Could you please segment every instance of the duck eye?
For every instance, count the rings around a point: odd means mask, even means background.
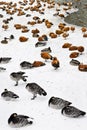
[[[7,91],[7,89],[4,89],[4,91]]]

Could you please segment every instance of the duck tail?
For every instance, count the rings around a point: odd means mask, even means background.
[[[84,115],[82,116],[86,115],[86,112],[81,111],[81,115]]]
[[[53,56],[51,54],[50,59],[53,60]]]
[[[25,83],[27,81],[26,77],[29,77],[27,76],[23,76],[22,79]]]
[[[33,121],[28,121],[29,126],[30,125],[33,124]]]

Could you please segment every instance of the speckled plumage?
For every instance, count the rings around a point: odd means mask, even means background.
[[[24,61],[20,63],[21,68],[24,69],[28,69],[32,68],[32,63],[25,61]]]
[[[7,63],[13,58],[10,57],[0,57],[0,63]]]
[[[18,115],[17,113],[13,113],[13,115],[12,113],[8,120],[8,124],[12,127],[18,128],[19,127],[23,127],[24,126],[33,124],[33,121],[32,120],[28,120],[29,117],[24,115]]]
[[[15,81],[16,81],[15,87],[16,86],[18,85],[18,81],[21,80],[23,80],[25,82],[28,80],[25,78],[29,76],[24,76],[25,72],[20,71],[18,72],[12,72],[10,75],[11,79]]]
[[[1,93],[1,98],[2,96],[4,100],[5,99],[7,101],[14,99],[20,98],[19,97],[19,96],[13,92],[11,91],[6,90],[8,89],[4,89],[4,92]]]
[[[79,108],[77,108],[73,106],[67,106],[63,108],[61,112],[62,114],[69,117],[76,118],[82,116],[83,116],[87,113],[83,111],[78,109]]]
[[[77,60],[72,59],[70,62],[70,64],[74,66],[77,66],[81,63]]]
[[[47,92],[37,84],[35,83],[29,83],[26,85],[26,89],[33,94],[33,98],[30,99],[35,99],[37,96],[37,94],[40,95],[46,96],[47,94]]]
[[[50,98],[48,102],[48,106],[55,109],[60,109],[64,108],[64,107],[69,105],[72,104],[72,103],[68,101],[58,97],[54,97],[54,96]]]

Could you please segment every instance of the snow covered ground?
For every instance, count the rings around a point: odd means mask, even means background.
[[[25,11],[26,14],[31,14],[31,16],[29,17],[25,17],[25,15],[19,16],[18,17],[16,12],[14,15],[5,14],[7,13],[1,9],[0,10],[0,14],[3,14],[4,18],[0,18],[0,41],[2,41],[4,37],[9,37],[10,35],[14,35],[15,39],[8,41],[8,44],[4,44],[0,43],[0,57],[11,57],[12,59],[9,63],[5,64],[0,64],[0,67],[5,67],[7,71],[1,72],[0,73],[0,93],[2,93],[6,87],[9,90],[14,92],[19,95],[20,99],[13,101],[5,101],[1,96],[0,99],[0,129],[3,130],[10,130],[12,129],[8,124],[8,119],[11,114],[15,112],[19,114],[23,114],[34,118],[34,122],[33,125],[20,128],[21,130],[29,130],[27,129],[36,130],[57,130],[57,129],[61,130],[65,129],[66,130],[74,130],[72,129],[79,130],[85,130],[87,127],[86,123],[87,121],[87,116],[85,116],[81,118],[74,118],[76,119],[66,117],[61,114],[61,110],[56,110],[49,107],[48,106],[48,101],[52,95],[53,96],[59,97],[72,102],[72,105],[86,112],[87,112],[87,72],[81,72],[79,71],[77,66],[74,66],[70,65],[71,58],[69,56],[71,52],[67,49],[63,49],[62,46],[63,44],[68,42],[72,44],[72,45],[81,46],[79,45],[84,46],[85,50],[84,50],[83,54],[76,58],[76,59],[85,64],[87,64],[87,38],[83,38],[83,34],[80,27],[73,25],[75,26],[75,30],[73,33],[70,29],[70,31],[68,31],[69,35],[66,39],[66,41],[61,35],[56,38],[51,38],[49,35],[50,32],[54,32],[55,34],[55,30],[59,28],[58,27],[59,23],[64,23],[63,19],[58,16],[53,16],[53,14],[57,13],[56,9],[60,9],[59,13],[61,13],[65,14],[65,11],[63,10],[64,6],[60,5],[62,6],[55,5],[54,8],[49,9],[47,2],[46,4],[45,2],[46,6],[42,6],[45,10],[44,9],[44,14],[41,14],[35,11]],[[25,88],[27,83],[31,83],[29,82],[35,82],[45,89],[47,93],[47,96],[43,97],[38,95],[36,99],[35,100],[31,100],[32,94],[28,92]],[[51,62],[49,59],[46,63],[45,61],[45,60],[41,58],[40,53],[41,55],[41,50],[50,46],[52,50],[51,55],[55,56],[59,59],[60,63],[60,66],[56,71],[51,64]],[[31,34],[32,29],[36,29],[37,27],[40,31],[39,35],[46,34],[48,37],[47,45],[42,47],[35,47],[35,43],[39,40],[36,38],[32,37],[32,32]],[[11,72],[16,72],[19,71],[24,71],[28,77],[26,83],[22,81],[19,81],[19,85],[18,86],[14,86],[15,82],[11,80],[10,76],[9,76]],[[47,65],[41,67],[23,70],[20,66],[20,63],[24,61],[28,61],[32,63],[34,60],[45,62],[46,64]],[[51,28],[47,28],[44,23],[31,26],[31,25],[27,24],[28,21],[32,21],[33,16],[38,16],[41,20],[44,19],[48,20],[53,23],[52,27]],[[14,24],[19,24],[17,23],[28,26],[29,32],[25,33],[22,33],[21,30],[16,30],[14,26]],[[6,31],[2,28],[3,22],[3,20],[8,18],[12,16],[13,18],[14,19],[9,22],[9,27]],[[27,42],[20,42],[19,39],[20,36],[25,36],[29,38]],[[20,5],[24,8],[28,6],[33,6],[28,4],[24,6]],[[70,26],[69,27],[73,26],[66,23],[66,26]],[[73,9],[68,10],[73,12]],[[15,128],[13,129],[18,130],[19,128]],[[18,0],[17,1],[13,0],[13,2],[17,2]],[[20,7],[19,3],[17,5]],[[10,1],[12,0],[8,0],[8,2]],[[43,5],[42,1],[41,4]]]

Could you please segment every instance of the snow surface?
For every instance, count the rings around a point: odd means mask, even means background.
[[[0,18],[0,42],[4,37],[8,37],[12,34],[16,37],[7,44],[0,44],[0,57],[12,57],[12,60],[7,64],[0,64],[0,67],[5,67],[7,71],[3,72],[0,72],[0,92],[2,93],[5,88],[18,94],[20,98],[18,100],[14,101],[8,101],[2,100],[4,99],[0,97],[0,130],[9,130],[13,129],[8,125],[8,119],[11,114],[15,112],[19,114],[23,114],[34,118],[34,122],[33,125],[20,128],[13,128],[16,130],[20,129],[23,130],[49,130],[64,130],[62,129],[69,130],[86,130],[87,126],[87,116],[85,116],[81,118],[74,119],[66,117],[61,114],[61,110],[56,110],[49,107],[48,106],[48,101],[52,95],[53,96],[59,97],[72,102],[72,105],[86,112],[87,112],[87,72],[81,72],[79,71],[77,66],[73,66],[69,64],[70,60],[69,55],[71,53],[68,49],[64,49],[63,50],[62,45],[67,42],[71,43],[74,45],[80,46],[81,45],[85,47],[85,50],[82,55],[75,59],[77,59],[85,64],[87,64],[87,38],[83,38],[83,35],[81,31],[81,27],[75,26],[75,30],[73,33],[69,30],[69,36],[66,40],[61,36],[53,39],[49,37],[49,33],[51,32],[55,32],[56,29],[58,29],[58,24],[60,23],[64,23],[63,19],[62,19],[58,16],[53,16],[53,14],[57,12],[56,11],[57,5],[55,5],[55,7],[51,9],[44,7],[45,9],[45,14],[40,14],[37,12],[31,12],[29,9],[29,12],[25,12],[31,14],[31,17],[25,17],[25,15],[21,16],[17,16],[17,14],[12,15],[13,19],[13,20],[9,22],[9,27],[5,32],[3,28],[2,29],[3,19],[10,18],[10,15],[5,13],[5,12],[0,9],[0,13],[1,13],[5,16],[2,18]],[[40,54],[42,49],[43,49],[50,46],[52,50],[52,56],[56,56],[59,60],[60,62],[60,66],[61,67],[56,70],[52,67],[51,62],[50,60],[46,62],[46,65],[41,67],[30,69],[24,69],[26,70],[21,69],[20,64],[23,61],[27,61],[32,62],[36,60],[39,60],[45,62],[44,59],[41,58]],[[39,96],[39,94],[35,100],[31,100],[32,94],[28,92],[25,88],[26,84],[30,82],[35,82],[45,89],[47,93],[47,97]],[[31,30],[37,28],[40,30],[40,35],[45,34],[48,36],[47,46],[39,47],[35,48],[35,44],[38,40],[37,39],[32,37]],[[16,72],[18,71],[24,71],[28,77],[28,79],[26,83],[22,81],[19,81],[19,85],[18,86],[14,86],[15,82],[11,80],[10,76],[9,76],[11,72]],[[43,18],[47,19],[53,23],[53,26],[49,29],[47,29],[44,23],[40,24],[37,24],[33,26],[28,25],[27,22],[31,20],[33,16],[39,16],[42,20]],[[21,30],[16,30],[13,25],[17,23],[19,23],[23,25],[27,25],[30,31],[27,33],[22,34]],[[25,36],[29,38],[30,39],[26,42],[22,43],[18,40],[20,36]],[[60,8],[62,13],[66,13],[62,10],[63,6],[62,5],[58,8]],[[71,26],[73,25],[69,25],[66,22],[67,26]],[[17,2],[18,0],[14,0],[12,1]],[[9,3],[10,0],[8,0]],[[73,9],[70,10],[73,11]]]

